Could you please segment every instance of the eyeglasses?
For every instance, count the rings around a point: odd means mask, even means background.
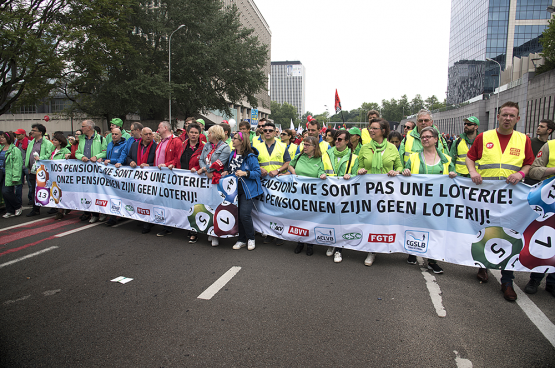
[[[268,133],[274,132],[274,130],[272,129],[264,129],[263,132]]]
[[[464,125],[467,126],[476,126],[477,124],[472,123],[468,122],[465,122]]]
[[[307,143],[304,144],[305,148],[307,146],[313,146],[313,144]]]
[[[432,138],[434,138],[434,136],[430,135],[428,136],[421,136],[421,140],[428,140]]]
[[[370,128],[370,130],[376,131],[377,130],[381,130],[381,128]]]
[[[431,121],[431,119],[418,119],[417,121],[420,123],[424,122],[427,123]]]
[[[345,139],[341,138],[336,138],[335,141],[340,142],[341,142]]]

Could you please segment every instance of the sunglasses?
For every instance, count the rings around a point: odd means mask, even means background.
[[[464,125],[467,126],[476,126],[476,124],[468,122],[465,122]]]
[[[286,133],[280,133],[280,135],[285,136],[289,134]]]
[[[419,124],[420,123],[424,122],[427,123],[431,121],[431,119],[418,119]]]
[[[336,138],[335,141],[340,142],[341,142],[345,139],[341,138]]]
[[[274,132],[274,130],[272,129],[264,129],[263,132],[268,133]]]

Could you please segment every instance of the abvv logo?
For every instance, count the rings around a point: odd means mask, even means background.
[[[290,226],[288,232],[289,234],[299,236],[308,237],[309,235],[309,230],[307,229],[299,228],[294,226]]]
[[[420,231],[412,230],[406,230],[405,233],[404,245],[406,250],[422,253],[426,253],[429,242],[429,232]]]
[[[317,243],[322,244],[328,244],[326,245],[334,244],[336,243],[335,236],[335,229],[333,228],[319,227],[315,227],[314,232],[315,230],[315,239]]]
[[[99,206],[106,207],[108,202],[109,201],[105,200],[96,199],[95,204],[95,205]]]

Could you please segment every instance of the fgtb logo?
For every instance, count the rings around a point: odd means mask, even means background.
[[[429,242],[429,232],[420,231],[412,230],[406,230],[405,233],[404,245],[405,249],[413,252],[426,253]]]
[[[334,244],[336,243],[335,234],[335,229],[333,228],[319,227],[315,227],[314,232],[315,230],[315,239],[317,243],[322,244],[328,244],[326,245]]]
[[[393,243],[395,242],[396,234],[369,234],[368,242],[373,243]]]
[[[138,207],[137,208],[137,212],[138,214],[143,215],[150,216],[150,211],[149,209],[145,209]]]

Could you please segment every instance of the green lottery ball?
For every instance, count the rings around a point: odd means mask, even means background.
[[[513,261],[523,248],[523,244],[522,234],[506,228],[500,227],[488,227],[479,231],[476,241],[471,245],[471,253],[476,265],[487,268],[496,269],[504,269],[510,261]]]
[[[201,233],[206,233],[213,225],[213,210],[209,207],[202,204],[197,204],[190,208],[188,215],[188,220],[192,228]]]

